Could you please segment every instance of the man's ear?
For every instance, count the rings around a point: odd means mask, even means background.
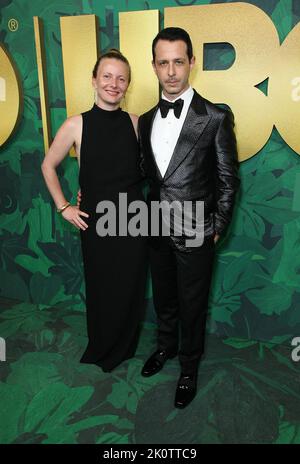
[[[195,59],[196,61],[195,56],[193,56],[190,61],[190,69],[192,70],[195,64]]]
[[[190,62],[190,65],[191,71],[195,65],[196,59],[193,55]]]
[[[150,62],[152,63],[152,66],[155,73],[157,76],[157,70],[156,69],[155,62],[154,61]]]

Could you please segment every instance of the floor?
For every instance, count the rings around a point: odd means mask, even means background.
[[[300,443],[300,362],[293,361],[291,357],[292,347],[258,342],[250,340],[222,339],[212,335],[207,336],[206,354],[199,369],[198,393],[193,402],[184,410],[177,410],[173,406],[176,385],[180,370],[177,358],[168,361],[160,373],[150,378],[143,378],[140,374],[143,363],[155,348],[155,323],[144,323],[139,345],[135,358],[125,362],[111,373],[104,373],[96,365],[81,365],[78,361],[86,344],[85,313],[58,308],[49,308],[2,298],[0,302],[0,336],[6,340],[6,361],[0,362],[0,408],[1,412],[0,443],[68,443],[170,444],[235,443]]]

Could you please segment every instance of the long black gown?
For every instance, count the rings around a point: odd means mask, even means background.
[[[82,196],[80,209],[89,214],[89,218],[82,218],[89,225],[85,231],[80,229],[86,291],[87,326],[89,342],[80,362],[97,364],[105,371],[109,371],[125,360],[134,356],[137,345],[140,325],[143,314],[143,307],[147,269],[147,237],[118,236],[118,222],[115,236],[100,237],[96,230],[96,222],[102,215],[96,212],[97,203],[104,200],[109,200],[115,203],[118,218],[119,192],[127,193],[127,202],[144,199],[142,191],[142,179],[138,164],[138,145],[134,129],[129,114],[120,109],[111,111],[104,110],[95,105],[91,110],[82,114],[83,124],[80,158],[79,182]],[[128,220],[134,215],[128,215]]]

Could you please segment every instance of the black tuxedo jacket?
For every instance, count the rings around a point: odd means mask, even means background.
[[[220,108],[202,97],[194,90],[194,95],[166,173],[162,176],[157,166],[151,145],[151,134],[154,117],[159,109],[157,105],[139,118],[139,135],[142,172],[149,182],[148,202],[165,200],[171,203],[175,200],[183,201],[190,200],[194,202],[201,199],[204,203],[204,230],[205,236],[223,233],[231,220],[235,195],[239,185],[236,140],[234,132],[233,116],[231,112]],[[185,250],[185,237],[178,237],[171,234],[171,238],[177,248]]]

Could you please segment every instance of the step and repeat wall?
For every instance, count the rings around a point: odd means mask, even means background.
[[[183,27],[190,33],[194,46],[196,65],[191,76],[192,86],[206,98],[218,104],[230,107],[235,117],[240,163],[241,186],[231,227],[218,245],[211,293],[209,330],[222,336],[290,344],[290,339],[300,333],[300,176],[300,2],[296,0],[260,0],[248,2],[197,1],[177,0],[121,1],[75,0],[45,2],[41,0],[0,0],[0,261],[0,296],[30,302],[36,310],[55,305],[84,311],[85,306],[83,272],[79,233],[58,215],[44,182],[39,166],[57,130],[67,116],[88,110],[93,104],[92,69],[98,55],[113,47],[120,48],[131,62],[133,79],[123,105],[125,110],[141,114],[155,105],[159,96],[159,87],[151,65],[151,42],[159,29],[169,26]],[[75,203],[78,189],[78,162],[72,151],[58,170],[65,196]],[[146,297],[148,301],[147,320],[154,321],[150,277]]]

